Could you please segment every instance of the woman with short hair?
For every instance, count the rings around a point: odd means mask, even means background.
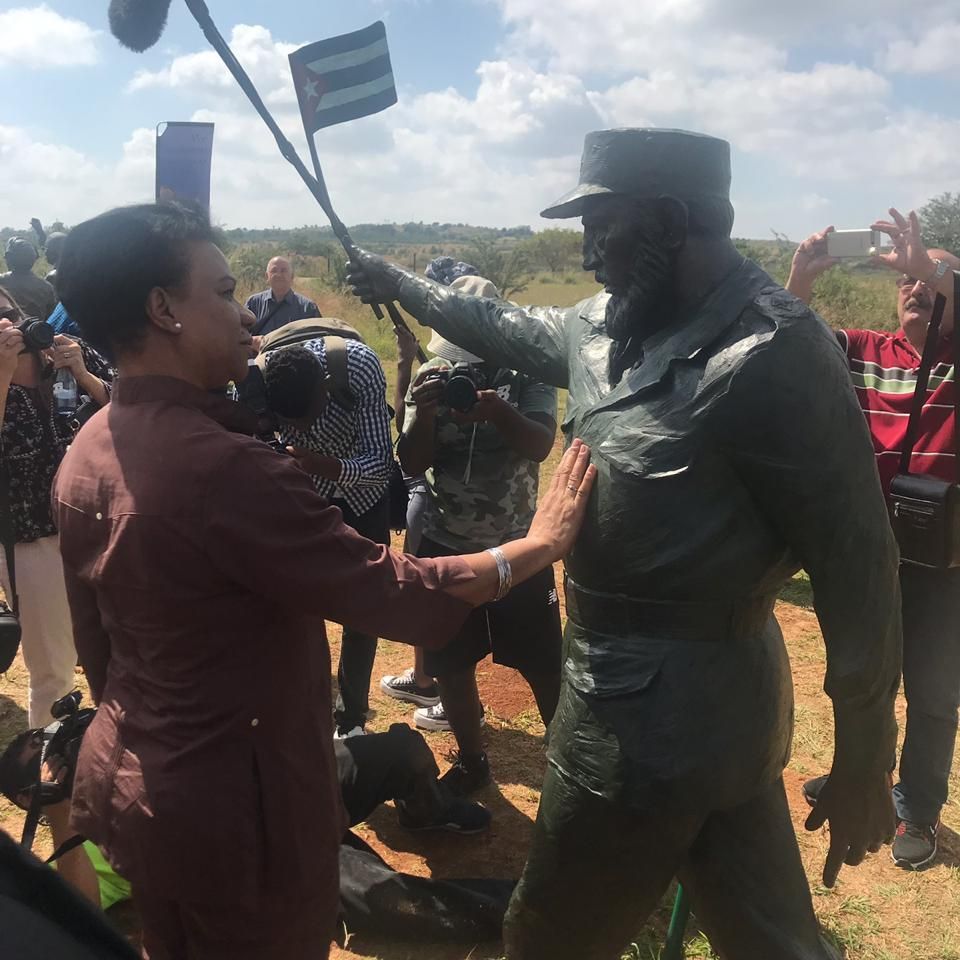
[[[480,554],[426,561],[395,554],[348,529],[292,459],[250,436],[255,425],[242,405],[225,400],[222,387],[245,376],[252,349],[248,315],[236,301],[234,279],[205,218],[172,203],[113,210],[72,229],[59,266],[60,296],[86,336],[115,360],[119,375],[112,403],[87,424],[66,456],[55,487],[55,504],[78,651],[99,709],[81,749],[73,798],[74,825],[103,848],[116,869],[131,881],[143,920],[145,948],[150,958],[314,958],[327,956],[338,904],[337,861],[343,825],[333,758],[330,665],[322,621],[327,618],[395,641],[450,640],[473,605],[489,601],[561,557],[573,543],[594,477],[588,450],[577,442],[563,460],[528,537]]]

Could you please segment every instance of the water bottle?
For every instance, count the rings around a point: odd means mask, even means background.
[[[78,408],[78,384],[72,372],[67,368],[62,368],[57,371],[53,386],[54,399],[57,415],[72,416]]]

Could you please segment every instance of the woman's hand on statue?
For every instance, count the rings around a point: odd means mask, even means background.
[[[548,544],[554,561],[561,559],[570,551],[578,535],[585,518],[589,497],[597,475],[597,468],[590,463],[590,448],[577,438],[564,454],[547,490],[541,498],[527,537],[532,540]]]

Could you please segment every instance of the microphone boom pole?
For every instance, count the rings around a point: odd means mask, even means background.
[[[312,137],[307,138],[316,175],[311,175],[290,141],[284,134],[261,98],[248,74],[238,60],[213,21],[205,0],[185,0],[186,5],[208,40],[273,135],[283,157],[293,166],[328,218],[334,233],[349,257],[353,257],[356,248],[345,225],[333,209]],[[394,308],[389,311],[394,325],[409,329],[398,311]],[[370,305],[378,320],[384,319],[380,306],[374,303]],[[426,359],[426,355],[418,344],[418,359],[423,363]]]

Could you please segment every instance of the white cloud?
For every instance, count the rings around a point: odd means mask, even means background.
[[[789,165],[823,139],[830,141],[852,128],[863,130],[881,122],[887,111],[888,81],[870,69],[838,64],[818,64],[806,71],[766,70],[747,75],[702,76],[665,71],[635,78],[589,96],[609,125],[685,125],[726,138],[747,152],[768,152]]]
[[[507,29],[498,58],[478,64],[475,93],[449,87],[416,92],[401,90],[400,103],[384,113],[320,131],[316,140],[334,203],[346,221],[461,220],[493,225],[529,223],[540,227],[539,209],[570,188],[576,180],[583,133],[607,125],[684,126],[725,137],[739,150],[733,173],[740,235],[764,235],[771,224],[802,236],[829,212],[848,223],[864,222],[892,201],[909,205],[956,186],[956,157],[960,151],[960,121],[903,103],[894,75],[879,73],[882,66],[906,70],[917,47],[928,65],[942,61],[938,37],[922,37],[903,47],[902,8],[891,0],[845,0],[843,24],[836,25],[836,0],[807,0],[787,21],[771,12],[777,6],[756,0],[661,0],[610,8],[594,0],[556,0],[547,12],[540,0],[497,0]],[[323,222],[322,215],[214,51],[169,55],[161,70],[138,72],[126,87],[131,98],[143,91],[164,91],[181,103],[181,114],[216,123],[212,192],[214,216],[231,225],[255,226]],[[106,189],[81,189],[69,168],[83,169],[88,160],[30,140],[24,152],[52,150],[64,176],[44,193],[63,203],[62,217],[75,220],[115,203],[144,198],[152,192],[153,131],[134,131],[116,162],[93,166]],[[264,26],[240,25],[232,30],[231,43],[281,127],[307,159],[287,56],[300,44],[278,39]],[[796,57],[798,38],[821,34],[829,21],[832,41],[846,55],[812,65]],[[743,154],[765,182],[761,187],[742,176]],[[23,191],[7,189],[0,202],[19,210]],[[29,183],[40,183],[25,161],[18,166]]]
[[[34,7],[19,7],[0,12],[0,36],[3,40],[3,51],[0,57],[0,72],[5,67],[15,66],[30,69],[43,69],[91,65],[99,62],[98,37],[100,33],[81,20],[64,17],[44,4]]]
[[[882,59],[883,64],[890,71],[909,74],[954,73],[957,66],[957,52],[960,47],[960,22],[949,23],[939,23],[932,27],[924,34],[916,39],[896,39],[890,43]]]
[[[239,24],[233,28],[229,43],[235,55],[250,76],[261,95],[268,104],[289,105],[296,103],[287,56],[300,45],[274,40],[270,31],[263,26]],[[138,71],[127,86],[128,93],[157,87],[188,92],[195,101],[218,100],[238,92],[235,82],[217,53],[211,49],[201,52],[177,56],[165,67],[157,71]]]
[[[35,138],[27,129],[0,125],[0,208],[4,213],[4,223],[25,225],[31,217],[38,216],[45,221],[56,219],[75,221],[119,204],[152,199],[154,185],[153,130],[136,130],[123,146],[120,158],[112,165],[100,164],[77,149]]]

